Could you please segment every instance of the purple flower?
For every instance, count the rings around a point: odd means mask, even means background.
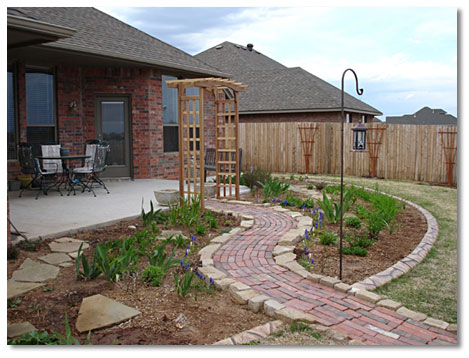
[[[251,175],[253,173],[254,169],[255,168],[251,167],[250,168]]]
[[[279,198],[277,198],[277,202],[280,203],[281,203],[281,199]]]
[[[209,282],[212,284],[214,284],[214,280],[211,278],[210,277]]]
[[[311,263],[314,264],[314,259],[311,259]]]
[[[186,250],[185,253],[184,257],[187,257],[189,250]]]
[[[184,266],[184,263],[182,259],[180,261],[180,265],[183,266]]]

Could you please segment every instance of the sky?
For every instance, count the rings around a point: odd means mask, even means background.
[[[425,106],[442,109],[457,117],[457,8],[453,7],[220,7],[119,7],[97,6],[103,11],[143,31],[192,55],[199,53],[224,41],[228,41],[243,45],[251,42],[256,50],[289,67],[301,67],[339,88],[343,71],[349,67],[355,70],[364,94],[359,98],[383,112],[382,121],[387,116],[410,114]],[[347,74],[345,88],[348,93],[354,94],[353,76]]]

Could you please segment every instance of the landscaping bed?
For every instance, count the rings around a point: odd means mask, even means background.
[[[343,252],[353,254],[343,254],[343,270],[342,281],[349,284],[353,284],[388,268],[411,253],[422,239],[428,229],[425,217],[415,208],[397,201],[397,213],[392,219],[386,218],[389,222],[372,235],[368,231],[367,222],[373,222],[364,218],[371,213],[377,212],[372,205],[361,197],[354,196],[348,211],[344,216],[344,229]],[[269,185],[260,185],[249,194],[242,195],[242,200],[260,203],[268,203],[280,205],[292,210],[297,211],[306,216],[314,216],[314,222],[318,223],[319,211],[323,215],[324,210],[319,204],[324,201],[323,190],[328,192],[326,202],[334,193],[337,206],[339,196],[338,189],[330,187],[319,190],[315,187],[318,182],[307,182],[301,177],[282,177],[269,180]],[[302,240],[297,246],[295,250],[298,262],[311,272],[327,276],[335,277],[339,276],[339,220],[332,222],[322,216],[320,227],[308,233],[308,240]],[[359,228],[347,227],[347,220],[358,221]],[[358,218],[356,211],[361,205],[362,218]],[[367,197],[362,189],[356,188],[363,197]],[[329,235],[329,242],[321,236]],[[332,213],[334,208],[331,201],[330,206]],[[360,247],[355,243],[360,239]]]
[[[169,268],[158,287],[142,280],[142,274],[149,263],[145,257],[140,257],[131,273],[123,274],[113,282],[108,280],[103,273],[96,278],[77,280],[77,274],[75,265],[61,269],[56,279],[46,282],[46,285],[9,300],[7,317],[9,324],[28,320],[39,330],[56,331],[65,335],[65,313],[70,323],[71,332],[82,344],[87,336],[87,332],[79,333],[76,329],[75,325],[82,300],[87,297],[99,294],[140,311],[141,315],[115,326],[92,331],[90,343],[103,345],[118,344],[195,345],[210,344],[252,327],[269,322],[269,317],[254,313],[245,307],[233,303],[228,292],[216,290],[210,283],[208,277],[204,280],[195,276],[187,294],[183,297],[176,291],[173,273],[177,273],[179,278],[183,278],[185,272],[193,270],[201,266],[196,252],[209,243],[210,239],[238,225],[240,220],[235,217],[212,213],[212,225],[205,224],[206,232],[195,236],[196,245],[190,245],[186,256],[187,246],[176,247],[175,241],[169,240],[165,248],[168,258],[174,249],[174,259],[179,262],[182,258],[187,269],[178,264]],[[97,246],[132,238],[152,237],[151,232],[160,234],[165,229],[178,230],[188,237],[187,245],[195,240],[191,238],[198,224],[176,226],[148,221],[146,226],[140,218],[132,221],[123,221],[111,226],[82,232],[73,235],[74,239],[82,240],[91,246],[83,252],[90,265]],[[8,279],[27,257],[39,262],[38,257],[49,254],[50,250],[46,241],[38,244],[35,252],[19,248],[17,260],[8,260]],[[163,240],[159,239],[150,239],[147,249],[149,253],[155,248],[159,248]],[[108,256],[114,256],[109,249]]]

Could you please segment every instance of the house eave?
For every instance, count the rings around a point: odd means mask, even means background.
[[[332,112],[341,112],[341,108],[316,108],[314,109],[295,109],[273,110],[246,111],[240,110],[239,113],[241,115],[245,115],[266,114],[274,114],[297,113],[309,113]],[[345,112],[353,113],[366,114],[377,116],[384,114],[382,112],[376,111],[361,110],[357,109],[349,108],[344,108]]]
[[[45,43],[71,37],[76,33],[75,29],[48,23],[32,19],[11,15],[7,15],[7,25],[8,33],[7,37],[8,49],[26,46],[33,44]]]
[[[196,74],[209,75],[220,77],[228,77],[228,74],[217,71],[212,71],[196,67],[172,63],[172,62],[151,60],[135,56],[117,54],[113,52],[99,49],[92,49],[84,47],[56,42],[42,45],[45,47],[77,52],[84,54],[89,54],[97,56],[127,61],[141,65],[161,67],[170,69],[181,70]]]

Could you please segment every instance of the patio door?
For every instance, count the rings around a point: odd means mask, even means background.
[[[97,96],[95,100],[96,116],[96,133],[98,139],[107,142],[110,146],[110,151],[108,155],[107,166],[106,170],[103,172],[102,177],[131,177],[130,117],[130,112],[129,107],[130,101],[128,96]]]

